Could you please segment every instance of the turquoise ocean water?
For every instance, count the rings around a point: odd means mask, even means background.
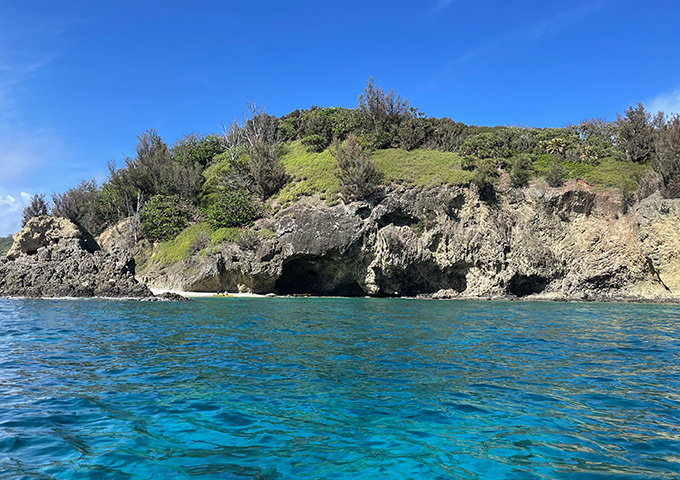
[[[94,300],[0,300],[0,479],[200,478],[216,479],[680,479],[680,306],[309,298],[297,299],[237,299],[227,298],[178,303],[155,303]]]

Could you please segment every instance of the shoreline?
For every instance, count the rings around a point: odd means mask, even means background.
[[[238,298],[266,298],[267,295],[256,294],[252,293],[212,292],[190,292],[168,289],[148,288],[155,295],[160,295],[166,293],[174,294],[189,298],[212,298],[218,296],[223,296],[223,298],[227,298],[231,297]]]

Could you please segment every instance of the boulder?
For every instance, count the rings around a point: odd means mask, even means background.
[[[55,245],[61,242],[72,240],[76,242],[80,249],[92,253],[100,249],[94,238],[80,226],[65,218],[48,216],[44,215],[30,219],[23,229],[14,235],[13,244],[7,254],[7,258],[13,260],[24,254],[30,255],[36,253],[40,248]]]

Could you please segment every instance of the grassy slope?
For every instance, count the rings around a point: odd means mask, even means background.
[[[249,236],[256,236],[261,239],[272,238],[275,232],[265,229],[254,231],[246,228],[242,229],[236,228],[221,228],[214,231],[205,221],[185,228],[178,236],[171,240],[161,242],[157,244],[152,257],[150,257],[150,251],[142,252],[137,258],[140,268],[144,268],[145,263],[150,260],[157,264],[166,265],[185,260],[189,258],[192,247],[197,250],[208,250],[216,248],[221,244],[247,242]],[[199,245],[195,244],[199,238],[201,241]]]
[[[641,178],[651,167],[645,164],[638,164],[627,162],[617,160],[611,157],[601,159],[598,165],[594,166],[578,162],[561,162],[566,171],[566,178],[580,178],[600,189],[612,189],[619,190],[625,187],[627,190],[635,190]],[[549,169],[549,159],[553,156],[549,155],[542,155],[534,163],[534,170],[536,174],[544,174]]]
[[[421,149],[410,151],[399,149],[379,150],[373,154],[384,182],[427,187],[445,184],[463,184],[470,181],[472,173],[461,170],[459,155],[452,153]],[[299,142],[293,142],[285,146],[282,161],[292,181],[278,194],[277,200],[283,204],[295,201],[304,196],[318,194],[324,199],[333,201],[339,190],[339,184],[334,174],[335,160],[329,150],[319,153],[311,153]]]
[[[5,256],[11,247],[13,242],[13,238],[12,236],[9,236],[5,237],[0,237],[0,256]]]

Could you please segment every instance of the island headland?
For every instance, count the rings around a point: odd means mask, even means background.
[[[297,110],[277,119],[251,103],[242,122],[234,121],[214,135],[186,135],[169,148],[154,129],[140,134],[136,152],[120,169],[111,164],[107,181],[98,186],[93,179],[48,200],[36,194],[24,212],[24,225],[0,267],[0,296],[92,296],[152,298],[151,289],[191,292],[234,292],[259,294],[455,298],[519,298],[553,300],[679,301],[680,289],[680,116],[651,115],[641,104],[629,108],[612,123],[594,118],[561,128],[469,126],[446,118],[428,118],[398,95],[375,86],[370,79],[355,108],[332,107]]]

